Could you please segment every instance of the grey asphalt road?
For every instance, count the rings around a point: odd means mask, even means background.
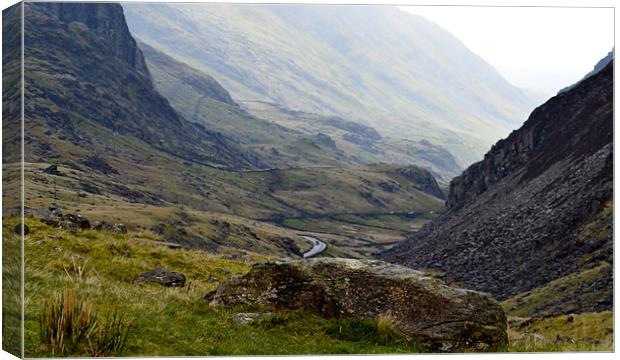
[[[313,247],[307,252],[303,254],[303,258],[309,258],[317,255],[324,251],[326,249],[327,245],[323,242],[316,238],[309,236],[301,236],[305,239],[309,241],[313,244]]]

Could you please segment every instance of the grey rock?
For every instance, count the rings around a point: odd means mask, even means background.
[[[270,310],[293,309],[302,309],[326,318],[340,318],[353,317],[375,321],[379,316],[389,314],[395,318],[398,330],[425,343],[431,348],[437,350],[453,350],[493,348],[507,343],[506,326],[506,317],[500,305],[487,294],[449,287],[439,280],[408,268],[374,260],[362,260],[331,258],[317,258],[285,262],[266,263],[254,265],[248,274],[225,281],[214,291],[206,295],[205,299],[213,306],[232,306],[248,304],[257,305]]]
[[[78,229],[76,224],[72,221],[68,220],[64,220],[60,223],[60,227],[65,230],[72,234],[76,234]]]
[[[158,268],[153,270],[147,271],[140,274],[134,279],[134,283],[138,284],[145,283],[155,283],[160,284],[164,286],[171,287],[182,287],[185,285],[186,279],[185,275],[179,272],[175,272],[167,270],[162,268]]]
[[[253,323],[254,322],[269,318],[274,315],[269,312],[265,313],[238,313],[232,316],[231,322],[235,324],[240,324],[244,325]]]
[[[574,88],[551,99],[536,109],[522,127],[494,145],[481,161],[472,165],[451,182],[447,203],[448,210],[409,238],[381,254],[378,258],[416,268],[432,268],[439,271],[442,279],[448,283],[457,282],[464,287],[491,293],[501,301],[545,285],[551,281],[596,266],[613,263],[613,212],[606,207],[613,197],[613,69],[611,64],[597,74],[585,80]],[[613,272],[610,266],[591,288],[581,287],[567,294],[560,291],[532,315],[536,316],[598,311],[613,308]]]

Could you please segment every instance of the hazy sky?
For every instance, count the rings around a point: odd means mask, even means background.
[[[596,62],[607,54],[614,45],[613,9],[597,8],[576,8],[460,7],[408,6],[401,9],[426,17],[452,33],[458,38],[471,50],[489,62],[512,84],[553,95],[560,89],[578,80],[593,68]]]

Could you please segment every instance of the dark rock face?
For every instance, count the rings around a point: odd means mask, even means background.
[[[89,156],[82,160],[83,164],[104,174],[120,174],[117,170],[100,157],[92,155],[94,156]]]
[[[100,36],[110,39],[110,45],[104,49],[111,56],[118,57],[134,68],[138,72],[144,75],[149,74],[143,57],[136,45],[135,41],[131,35],[125,21],[122,8],[120,4],[111,3],[106,6],[92,6],[92,4],[82,3],[41,3],[37,6],[42,6],[55,15],[61,21],[68,24],[72,22],[80,22],[84,24],[94,33]]]
[[[114,169],[105,165],[105,153],[110,149],[124,150],[119,138],[132,138],[152,148],[186,160],[212,166],[236,168],[261,166],[260,158],[223,135],[192,123],[181,117],[155,89],[141,52],[127,29],[122,8],[119,4],[105,3],[30,3],[25,6],[24,28],[26,61],[24,67],[26,102],[24,112],[27,129],[42,126],[50,130],[46,138],[27,132],[28,142],[27,159],[33,161],[48,160],[54,151],[61,151],[57,155],[79,161],[107,174],[116,174]],[[75,159],[73,154],[58,149],[63,142],[70,146],[86,148],[98,157]],[[85,122],[105,132],[101,133],[80,126]]]
[[[337,150],[337,146],[335,142],[329,135],[322,133],[317,133],[313,138],[313,139],[319,146],[328,148],[333,150]]]
[[[153,270],[147,271],[140,274],[135,278],[134,283],[138,284],[145,283],[155,283],[160,284],[164,286],[171,287],[183,287],[185,284],[186,278],[184,274],[167,270],[165,269],[159,268]]]
[[[440,281],[411,269],[379,261],[330,258],[318,258],[298,261],[256,264],[248,274],[227,281],[205,297],[213,305],[233,306],[243,304],[255,304],[272,309],[303,309],[327,318],[353,317],[375,321],[381,314],[395,317],[398,329],[404,333],[426,343],[435,350],[483,349],[506,344],[506,317],[500,305],[487,294],[449,287]]]
[[[406,178],[411,180],[416,183],[417,187],[422,191],[432,195],[441,199],[444,199],[445,197],[436,180],[431,173],[427,170],[414,166],[410,166],[399,170],[399,174]]]
[[[613,62],[597,74],[583,81],[572,89],[560,94],[535,110],[524,125],[505,139],[500,141],[485,155],[484,160],[471,166],[451,182],[447,201],[448,211],[411,238],[383,254],[380,258],[414,267],[438,269],[443,272],[446,281],[459,283],[468,288],[489,292],[501,299],[538,287],[558,278],[593,267],[602,262],[612,262],[612,226],[602,226],[613,218],[612,202],[613,134]],[[609,291],[599,294],[604,298],[611,296]],[[600,231],[588,231],[592,226]]]
[[[344,138],[344,140],[360,145],[370,146],[375,142],[381,140],[381,135],[372,127],[351,121],[347,121],[338,117],[333,117],[326,120],[325,123],[334,127],[348,132]]]

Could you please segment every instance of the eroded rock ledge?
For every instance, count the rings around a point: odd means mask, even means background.
[[[473,291],[449,287],[439,280],[409,268],[375,260],[361,260],[334,258],[319,258],[315,259],[282,262],[257,263],[245,276],[230,279],[205,296],[211,305],[230,306],[246,304],[256,304],[272,310],[302,309],[327,318],[352,317],[375,321],[380,315],[391,315],[395,320],[397,329],[407,336],[417,339],[436,351],[481,350],[492,348],[506,344],[506,316],[499,303],[487,294]]]

